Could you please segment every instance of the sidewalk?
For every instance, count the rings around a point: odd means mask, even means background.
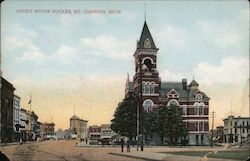
[[[0,143],[0,147],[5,146],[17,145],[21,143],[20,142],[12,142],[10,143]],[[37,143],[35,142],[37,141],[27,141],[24,143],[21,144],[24,144]]]
[[[115,153],[110,153],[108,154],[116,155],[125,156],[134,158],[147,160],[154,161],[164,160],[166,158],[170,156],[172,156],[172,154],[157,153],[149,152],[143,152],[140,151],[136,152],[125,152],[121,153],[123,152]]]
[[[178,155],[168,154],[153,152],[148,152],[142,151],[144,152],[139,151],[137,152],[118,152],[120,153],[112,152],[108,154],[115,155],[130,157],[136,159],[142,159],[150,161],[161,161],[159,160],[168,161],[202,161],[236,161],[238,160],[227,159],[209,158],[200,157],[194,156],[190,156]]]

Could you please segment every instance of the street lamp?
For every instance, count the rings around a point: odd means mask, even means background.
[[[139,105],[140,103],[141,117],[140,122],[141,128],[140,126],[141,130],[141,151],[143,151],[143,140],[144,136],[143,135],[144,131],[143,122],[143,113],[142,98],[142,60],[140,55],[139,59],[139,63],[140,69],[139,67],[140,73],[139,72],[140,84],[140,98]]]
[[[239,115],[238,119],[240,126],[239,125],[240,131],[240,148],[242,145],[242,135],[241,131],[242,125],[241,124],[240,117]]]

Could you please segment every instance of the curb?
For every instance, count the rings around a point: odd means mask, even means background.
[[[124,156],[136,159],[142,159],[148,161],[158,161],[160,160],[146,158],[144,157],[133,156],[124,154],[115,153],[109,152],[111,153],[107,153],[113,155]]]

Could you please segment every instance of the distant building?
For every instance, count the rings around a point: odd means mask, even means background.
[[[89,121],[81,119],[75,115],[73,115],[70,119],[70,130],[72,134],[76,134],[77,139],[76,137],[76,139],[82,140],[86,140],[88,136],[87,127],[87,122]]]
[[[250,139],[250,117],[235,117],[231,115],[227,117],[229,118],[224,119],[224,136],[225,134],[224,142],[229,143],[239,142],[243,141],[249,137]]]
[[[63,140],[65,137],[65,131],[61,129],[58,129],[56,132],[56,136],[58,140]]]
[[[45,138],[48,139],[55,139],[55,124],[53,122],[49,123],[45,122],[44,124],[45,128]]]
[[[12,142],[13,140],[13,132],[14,134],[13,127],[13,107],[14,91],[15,89],[12,84],[8,82],[8,81],[1,77],[1,106],[0,110],[1,120],[1,126],[0,141],[3,142]]]
[[[39,129],[38,120],[37,122],[38,118],[37,114],[33,111],[31,113],[31,125],[32,139],[35,139],[39,134]]]
[[[101,137],[101,126],[93,125],[94,126],[89,126],[88,134],[89,138],[89,144],[98,144],[99,141]]]
[[[25,128],[26,136],[26,140],[31,140],[32,138],[32,123],[31,119],[32,115],[31,117],[31,111],[25,110],[26,121],[24,122],[26,123]]]
[[[19,119],[20,117],[20,130],[19,128],[21,135],[20,137],[23,142],[27,140],[28,138],[28,134],[26,132],[26,126],[28,126],[29,119],[28,121],[26,118],[26,113],[27,111],[25,109],[21,108],[20,111],[19,115],[20,113]]]
[[[20,110],[21,110],[20,106],[20,102],[21,98],[19,96],[15,95],[14,94],[13,107],[13,123],[14,135],[14,139],[15,141],[19,141],[20,137],[21,137],[20,130]]]
[[[45,131],[45,124],[41,122],[37,122],[38,127],[37,128],[37,136],[39,140],[44,140],[45,138],[45,134],[46,136]]]
[[[215,130],[213,130],[213,138],[214,142],[221,143],[225,142],[224,141],[224,127],[222,126],[218,126],[218,128],[217,126]]]
[[[111,139],[111,137],[115,134],[113,130],[111,129],[111,125],[109,124],[102,124],[101,127],[101,137],[99,138],[104,139],[104,138],[107,139]]]

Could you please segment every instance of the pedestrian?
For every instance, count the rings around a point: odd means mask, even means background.
[[[87,139],[85,140],[86,142],[87,145]]]
[[[124,143],[124,139],[122,137],[121,139],[121,152],[123,152]]]
[[[0,160],[3,161],[10,161],[7,156],[0,151]]]
[[[127,152],[130,152],[130,142],[128,138],[127,141]]]

